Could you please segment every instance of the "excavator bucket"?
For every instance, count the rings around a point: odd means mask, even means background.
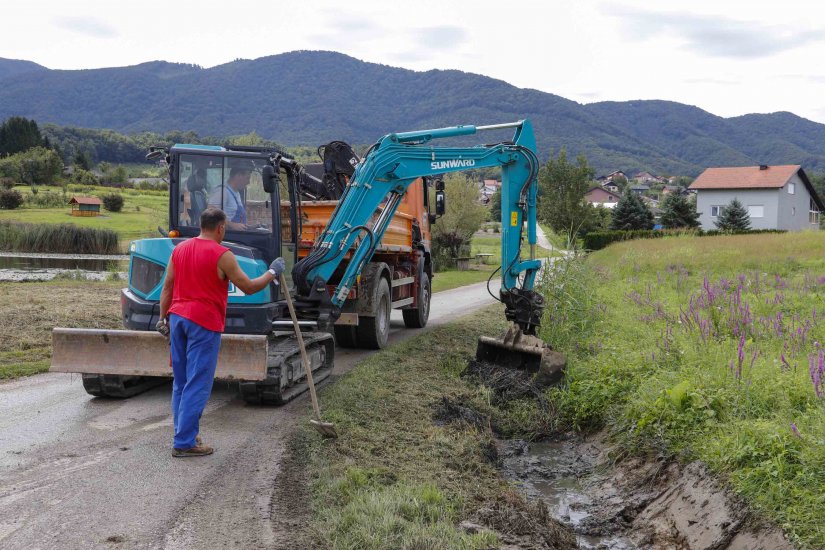
[[[153,331],[111,330],[67,328],[54,328],[52,334],[52,360],[50,372],[80,373],[107,376],[148,377],[169,377],[172,373],[171,369],[169,344],[163,336]],[[222,334],[216,379],[255,381],[267,379],[268,339],[263,335],[248,335]]]
[[[495,338],[484,336],[479,337],[477,347],[476,360],[508,368],[523,370],[534,374],[534,382],[542,386],[546,386],[558,383],[562,379],[566,365],[566,357],[562,354],[553,350],[537,336],[525,335],[517,325],[513,324],[501,338]]]

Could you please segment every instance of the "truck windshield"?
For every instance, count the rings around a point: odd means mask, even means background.
[[[214,206],[222,209],[227,215],[227,231],[271,232],[272,218],[269,202],[269,195],[263,191],[261,172],[266,161],[260,159],[252,159],[206,155],[192,155],[182,154],[179,158],[179,226],[199,227],[200,213],[208,206]]]

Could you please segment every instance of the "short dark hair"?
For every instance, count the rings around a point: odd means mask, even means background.
[[[239,174],[246,173],[251,173],[252,169],[247,166],[235,166],[230,169],[230,179],[234,177]]]
[[[200,221],[200,229],[210,231],[217,229],[219,225],[226,223],[226,214],[220,209],[213,206],[209,206],[201,212]]]

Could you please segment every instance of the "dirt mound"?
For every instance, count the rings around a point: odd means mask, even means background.
[[[493,502],[485,503],[473,516],[473,521],[496,532],[505,548],[561,550],[573,549],[577,548],[576,539],[572,532],[550,516],[546,507],[541,500],[530,504],[517,494],[506,494],[501,498]]]
[[[443,396],[432,416],[436,424],[441,425],[452,423],[463,423],[473,427],[481,431],[490,430],[490,420],[489,416],[479,412],[470,406],[464,398],[458,397]]]
[[[499,405],[515,399],[535,398],[544,411],[548,409],[548,404],[543,393],[543,387],[537,383],[534,374],[523,370],[510,368],[484,361],[469,359],[467,368],[462,372],[462,377],[471,377],[493,390],[493,405]]]
[[[682,468],[671,468],[664,491],[647,505],[633,521],[634,538],[640,546],[697,549],[701,550],[747,548],[751,550],[792,550],[793,546],[783,538],[777,530],[763,527],[752,527],[748,525],[749,513],[744,503],[720,484],[701,462],[693,462]]]

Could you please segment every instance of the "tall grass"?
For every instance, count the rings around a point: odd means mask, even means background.
[[[90,254],[116,254],[120,252],[117,233],[108,229],[102,229],[81,227],[71,224],[31,224],[0,221],[0,250],[6,251],[42,253]]]
[[[806,233],[704,237],[679,237],[618,243],[591,255],[583,265],[591,309],[578,308],[572,300],[560,302],[573,322],[567,332],[579,340],[570,349],[566,388],[550,392],[568,424],[584,429],[609,428],[629,450],[671,453],[686,460],[701,459],[725,477],[752,506],[780,524],[800,547],[825,547],[825,491],[825,391],[825,238],[825,233]],[[588,312],[590,322],[580,329],[579,311]]]

